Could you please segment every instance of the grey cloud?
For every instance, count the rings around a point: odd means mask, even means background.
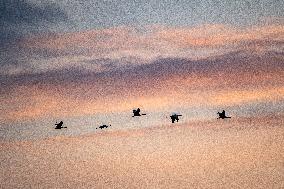
[[[86,56],[90,55],[90,50],[86,48],[76,47],[69,48],[63,49],[64,50],[58,49],[40,48],[26,48],[25,51],[27,53],[31,53],[29,54],[33,57],[37,57],[46,59],[53,58],[58,58],[68,56]]]
[[[264,39],[260,40],[254,40],[244,41],[240,44],[243,45],[249,46],[258,45],[264,47],[273,46],[280,47],[284,47],[284,40],[279,40],[267,39]]]
[[[49,30],[48,26],[54,24],[61,22],[65,22],[69,21],[68,16],[62,9],[55,4],[46,4],[40,7],[33,4],[25,0],[2,0],[0,3],[0,28],[1,26],[0,35],[0,39],[1,47],[10,43],[24,36],[32,33],[36,33],[44,31],[44,32],[48,32]]]
[[[36,23],[42,21],[47,21],[52,22],[60,20],[67,20],[68,18],[67,14],[54,4],[50,4],[46,5],[43,7],[38,7],[23,0],[2,0],[0,6],[0,10],[1,14],[0,21],[3,22],[7,22],[16,24],[27,23]]]

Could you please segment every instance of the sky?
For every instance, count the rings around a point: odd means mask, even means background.
[[[248,116],[283,115],[284,99],[284,63],[283,59],[284,35],[284,2],[279,0],[247,1],[149,1],[145,2],[127,1],[68,1],[2,0],[0,4],[0,85],[0,99],[1,103],[0,114],[1,138],[15,138],[19,135],[28,138],[48,131],[56,121],[62,120],[79,133],[83,131],[94,132],[95,125],[112,123],[117,128],[134,128],[168,123],[167,116],[174,112],[182,113],[184,122],[207,119],[215,119],[217,111],[225,109],[234,117]],[[132,109],[139,107],[148,114],[145,118],[134,120],[130,118]],[[34,127],[40,127],[44,132],[34,133]]]

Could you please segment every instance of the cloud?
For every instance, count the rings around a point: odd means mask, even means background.
[[[242,42],[246,41],[277,40],[283,42],[284,30],[284,26],[274,25],[259,27],[254,27],[242,29],[234,28],[230,26],[226,25],[204,25],[199,27],[193,28],[171,28],[159,31],[156,35],[162,40],[165,40],[173,44],[178,45],[183,48],[212,48],[226,46],[234,46],[238,45]]]
[[[206,109],[214,107],[245,106],[250,104],[259,103],[272,102],[276,104],[283,101],[284,89],[283,87],[267,87],[262,89],[222,90],[224,91],[213,90],[197,91],[189,93],[182,93],[173,90],[173,88],[167,88],[163,85],[162,89],[164,93],[156,91],[152,94],[144,95],[129,95],[125,94],[122,96],[115,94],[103,96],[101,94],[99,98],[96,98],[98,91],[91,89],[93,93],[89,93],[87,99],[79,95],[80,93],[67,94],[61,93],[64,91],[54,91],[43,88],[20,88],[12,94],[13,98],[11,97],[7,98],[2,102],[4,106],[12,105],[14,106],[1,111],[2,118],[8,120],[18,120],[37,119],[50,116],[54,117],[94,115],[98,113],[110,113],[131,111],[132,107],[139,107],[143,106],[143,108],[152,111],[159,111],[167,109],[183,108],[187,107],[194,108],[201,108]],[[128,89],[132,91],[134,89]]]
[[[239,106],[269,102],[274,103],[282,102],[284,94],[283,81],[283,54],[266,54],[262,56],[255,56],[250,54],[236,53],[231,53],[214,59],[210,58],[206,60],[190,61],[186,59],[170,58],[157,60],[151,63],[133,67],[123,70],[115,69],[116,63],[109,59],[99,59],[84,63],[99,65],[108,62],[111,70],[111,72],[96,73],[78,69],[69,69],[38,73],[9,76],[1,76],[0,79],[1,86],[0,91],[2,110],[0,110],[3,119],[12,120],[19,119],[34,119],[47,116],[76,116],[127,111],[131,110],[134,107],[144,106],[144,108],[157,111],[179,107],[201,108],[206,109],[214,107],[235,106]]]
[[[110,60],[116,63],[114,67],[144,64],[149,63],[156,59],[172,57],[194,59],[203,59],[211,56],[216,56],[235,51],[244,51],[256,53],[264,53],[268,51],[274,51],[283,52],[283,45],[284,27],[281,25],[275,25],[255,26],[247,28],[238,28],[227,25],[217,24],[208,24],[206,25],[191,27],[179,27],[155,25],[147,26],[140,28],[125,26],[114,27],[105,29],[95,29],[77,32],[45,34],[22,38],[17,44],[18,49],[9,52],[16,62],[26,62],[20,67],[16,67],[12,66],[8,69],[0,70],[1,74],[25,72],[27,70],[38,72],[42,72],[55,69],[64,69],[70,67],[83,67],[87,69],[96,70],[103,65],[103,72],[107,66],[102,64],[98,60]],[[91,62],[95,64],[88,64]]]
[[[237,105],[249,103],[262,102],[267,102],[271,101],[276,103],[281,100],[283,100],[284,92],[284,87],[279,87],[277,88],[269,88],[258,90],[260,89],[255,89],[245,90],[220,92],[215,94],[210,100],[207,100],[217,105]]]
[[[64,20],[63,21],[68,19],[67,15],[55,4],[48,4],[43,7],[40,7],[35,4],[32,4],[25,0],[24,1],[16,0],[2,0],[1,3],[0,11],[2,15],[1,16],[1,22],[7,22],[15,24],[28,23],[28,24],[33,23],[37,23],[43,21],[47,21],[52,22],[60,20]]]
[[[153,54],[162,55],[177,55],[189,48],[196,49],[206,49],[228,47],[234,47],[248,41],[273,41],[283,43],[284,27],[282,26],[275,25],[259,27],[254,27],[243,29],[238,29],[227,25],[223,25],[204,25],[197,27],[167,27],[159,26],[147,27],[148,32],[142,32],[132,27],[117,27],[108,29],[84,31],[82,32],[62,34],[54,36],[41,36],[33,38],[28,38],[22,41],[23,45],[28,48],[38,48],[54,50],[55,49],[65,51],[75,46],[77,47],[89,49],[89,52],[101,56],[114,56],[119,53],[130,56],[137,55],[136,51],[141,51],[141,55],[143,55],[143,51]]]
[[[55,3],[47,3],[39,5],[31,2],[27,0],[2,0],[0,4],[0,24],[1,28],[0,37],[0,41],[4,47],[3,42],[6,45],[24,36],[29,35],[33,33],[46,32],[50,29],[49,25],[57,24],[60,22],[65,22],[69,21],[68,16],[65,12],[58,7]]]

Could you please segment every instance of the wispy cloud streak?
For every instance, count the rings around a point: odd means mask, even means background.
[[[281,25],[273,25],[258,27],[256,26],[242,29],[226,25],[218,25],[204,25],[197,27],[169,27],[157,25],[147,26],[144,29],[124,26],[105,29],[100,29],[70,33],[65,33],[50,35],[41,35],[21,40],[18,47],[25,56],[16,56],[15,61],[21,61],[24,68],[17,67],[18,71],[8,70],[16,68],[7,66],[5,70],[1,69],[1,73],[18,73],[27,70],[33,71],[26,66],[32,67],[34,72],[41,72],[48,70],[72,67],[84,67],[92,70],[101,71],[96,64],[86,64],[86,62],[95,62],[100,59],[109,59],[121,65],[134,64],[143,64],[158,58],[175,57],[195,59],[199,59],[211,56],[214,56],[238,50],[244,50],[256,53],[262,53],[268,51],[274,51],[283,52],[283,48],[284,27]]]

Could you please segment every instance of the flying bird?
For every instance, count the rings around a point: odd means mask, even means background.
[[[54,125],[56,125],[55,129],[67,128],[68,127],[63,127],[63,121],[58,122],[60,123],[55,122],[57,123]]]
[[[111,126],[112,125],[107,126],[109,125],[102,125],[97,128],[96,129],[100,128],[101,129],[107,128]]]
[[[147,115],[145,113],[141,114],[140,113],[140,108],[136,109],[138,110],[134,109],[133,112],[134,115],[132,117],[144,115]]]
[[[216,119],[219,119],[232,118],[225,115],[225,110],[224,110],[220,113],[221,112],[216,113],[220,116]]]
[[[179,120],[179,116],[183,116],[179,114],[172,114],[170,117],[172,121],[172,123],[175,123],[176,120],[178,122]]]

